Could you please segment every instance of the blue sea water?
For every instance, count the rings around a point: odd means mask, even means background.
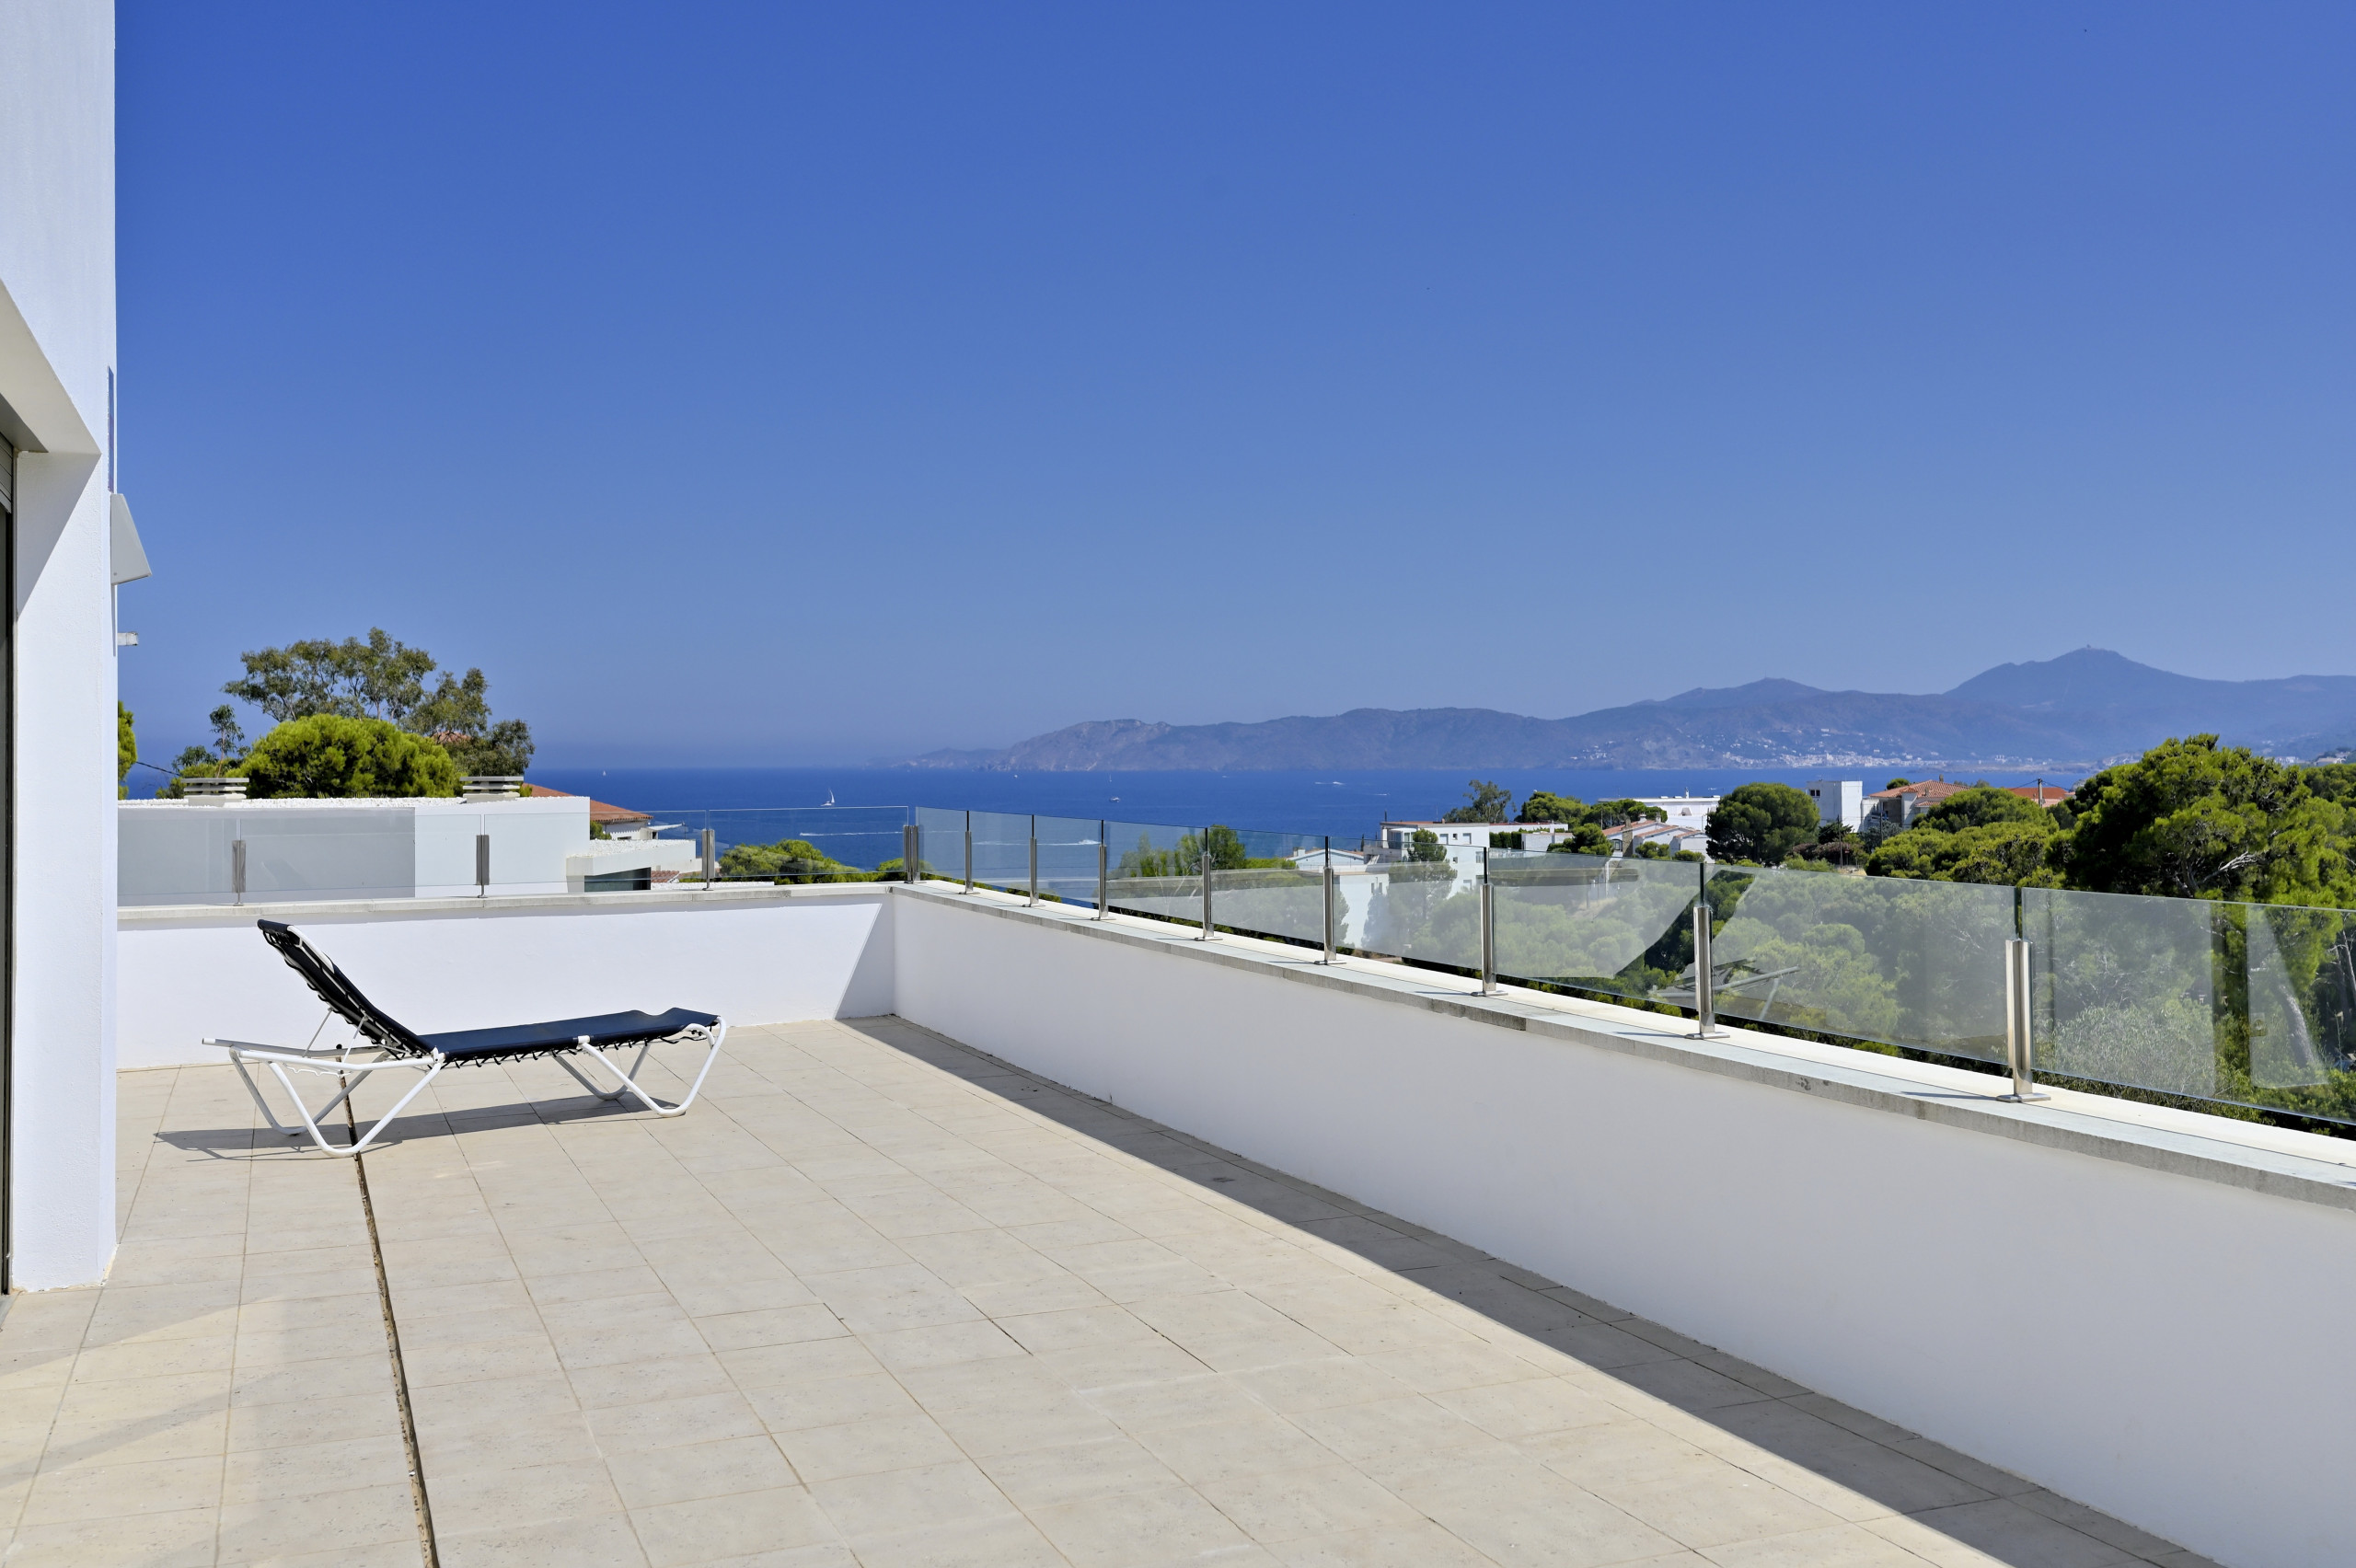
[[[1382,820],[1429,820],[1463,802],[1471,770],[1173,772],[1037,772],[841,767],[824,768],[543,768],[530,775],[536,782],[673,819],[714,813],[790,813],[794,823],[831,800],[837,808],[922,806],[1196,826],[1216,822],[1231,826],[1350,837],[1372,834]],[[1590,801],[1625,796],[1719,794],[1741,783],[1762,779],[1800,785],[1815,776],[1863,777],[1868,790],[1883,788],[1892,770],[1664,770],[1476,769],[1519,797],[1541,788]],[[1974,774],[2002,785],[2032,783],[2040,775]],[[2077,778],[2046,776],[2045,783],[2073,785]],[[751,832],[739,841],[774,841]]]

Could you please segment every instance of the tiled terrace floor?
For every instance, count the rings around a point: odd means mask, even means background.
[[[1889,1425],[1465,1247],[886,1020],[737,1031],[695,1111],[674,1122],[600,1110],[548,1065],[445,1075],[438,1105],[365,1160],[443,1564],[851,1565],[1452,1564],[2083,1568],[2201,1561]],[[19,1298],[0,1330],[0,1535],[9,1564],[417,1564],[423,1551],[355,1169],[266,1134],[227,1068],[193,1068],[123,1078],[124,1243],[107,1287]]]

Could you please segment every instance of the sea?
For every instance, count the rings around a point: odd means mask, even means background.
[[[1635,770],[1526,769],[1322,771],[1015,772],[954,769],[847,767],[547,768],[534,769],[533,781],[668,819],[701,821],[715,813],[761,813],[800,823],[810,811],[916,806],[1191,826],[1218,823],[1243,829],[1354,838],[1374,835],[1382,821],[1435,819],[1463,801],[1475,776],[1509,789],[1517,799],[1541,789],[1586,800],[1675,795],[1718,795],[1744,782],[1763,780],[1802,785],[1818,777],[1862,778],[1868,791],[1882,789],[1900,769],[1687,769]],[[1969,778],[1997,784],[2075,784],[2078,777],[1973,771]]]

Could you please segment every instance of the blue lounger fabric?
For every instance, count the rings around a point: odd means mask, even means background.
[[[696,1026],[710,1027],[720,1022],[718,1016],[675,1008],[661,1014],[632,1011],[521,1025],[425,1034],[420,1037],[427,1046],[453,1059],[557,1051],[572,1047],[584,1035],[593,1046],[609,1046],[665,1039]]]

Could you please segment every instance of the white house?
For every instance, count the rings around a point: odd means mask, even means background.
[[[1706,830],[1708,815],[1718,807],[1721,798],[1682,795],[1669,797],[1639,798],[1637,803],[1660,810],[1669,826]]]
[[[1861,828],[1865,809],[1862,780],[1813,779],[1807,784],[1806,790],[1819,809],[1820,824],[1829,824],[1837,822],[1854,831]]]
[[[1524,849],[1542,850],[1571,835],[1567,825],[1560,823],[1493,823],[1472,824],[1437,821],[1385,822],[1380,825],[1383,847],[1399,851],[1407,848],[1417,830],[1430,831],[1442,845],[1451,849],[1489,847],[1495,834],[1520,835]]]
[[[97,1281],[114,1251],[116,868],[114,744],[117,648],[113,582],[143,573],[115,453],[114,24],[111,6],[79,0],[12,0],[0,9],[0,513],[8,539],[11,618],[5,649],[6,763],[0,769],[8,821],[39,828],[14,832],[0,848],[0,922],[14,951],[0,1021],[0,1067],[10,1091],[0,1139],[0,1288],[40,1288]]]

